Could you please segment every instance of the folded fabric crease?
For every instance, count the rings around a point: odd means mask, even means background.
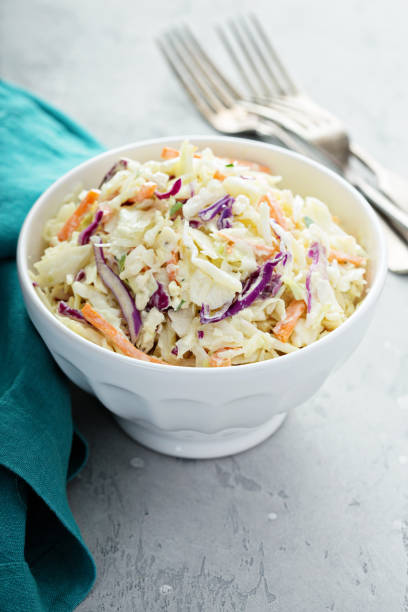
[[[38,197],[53,181],[79,163],[103,150],[102,146],[76,124],[48,104],[16,86],[0,80],[0,280],[2,292],[0,303],[1,338],[0,405],[0,612],[64,612],[74,609],[86,595],[95,580],[95,566],[68,505],[66,483],[77,474],[86,459],[86,443],[73,429],[68,382],[58,368],[26,315],[17,277],[15,254],[19,230],[28,211]]]

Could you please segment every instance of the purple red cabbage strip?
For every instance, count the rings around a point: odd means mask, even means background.
[[[227,195],[222,198],[211,205],[205,208],[198,213],[200,218],[204,221],[208,221],[212,219],[218,214],[220,215],[217,221],[217,227],[219,230],[231,227],[231,224],[228,218],[232,217],[232,206],[235,201],[233,197]]]
[[[112,179],[115,174],[119,171],[122,170],[127,169],[128,165],[128,160],[124,159],[120,159],[119,161],[115,163],[105,175],[102,180],[99,186],[99,189],[107,182]]]
[[[170,299],[164,288],[162,284],[158,282],[158,287],[156,291],[152,294],[146,307],[147,312],[148,311],[155,307],[162,312],[166,310],[170,307]]]
[[[120,307],[124,317],[128,326],[129,333],[132,343],[135,343],[142,324],[140,313],[136,307],[134,298],[131,294],[128,288],[119,277],[108,265],[105,258],[102,246],[93,243],[94,255],[98,273],[101,279],[105,285],[113,294]]]
[[[85,318],[79,310],[70,307],[64,301],[60,301],[58,305],[58,313],[62,315],[66,316],[74,320],[82,322],[85,322]]]
[[[98,210],[95,215],[94,219],[79,235],[78,240],[78,244],[84,245],[89,243],[91,237],[94,233],[98,227],[101,221],[103,216],[103,210]]]
[[[196,228],[200,227],[201,224],[200,223],[198,220],[190,220],[189,222],[189,226],[196,229]]]
[[[202,304],[200,315],[200,320],[201,324],[214,323],[234,315],[251,305],[258,298],[265,299],[269,297],[274,297],[278,292],[282,284],[281,275],[275,272],[274,268],[280,263],[285,264],[287,260],[287,254],[279,252],[274,259],[267,262],[252,273],[245,281],[241,292],[232,302],[224,304],[215,314],[210,315],[210,310],[208,305]]]
[[[177,195],[177,194],[180,190],[182,185],[182,179],[178,178],[174,183],[170,190],[164,193],[160,193],[156,191],[155,194],[158,199],[168,199],[169,197]]]
[[[311,281],[311,277],[314,269],[319,262],[320,256],[321,255],[320,250],[320,246],[318,242],[314,242],[309,249],[308,254],[307,252],[308,257],[312,259],[312,262],[309,268],[306,278],[306,283],[305,281],[307,296],[307,312],[309,313],[311,309],[312,302]]]
[[[81,282],[81,281],[86,279],[86,274],[84,270],[82,268],[81,271],[80,269],[76,275],[75,274],[74,281]]]

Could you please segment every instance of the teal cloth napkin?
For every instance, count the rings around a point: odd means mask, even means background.
[[[0,81],[0,315],[1,334],[0,399],[0,612],[63,612],[74,609],[87,594],[95,579],[95,565],[83,541],[68,504],[66,490],[66,482],[77,473],[86,459],[86,445],[73,428],[68,384],[26,315],[18,283],[15,260],[16,244],[20,227],[28,211],[40,194],[57,178],[85,159],[102,151],[102,146],[77,125],[58,111],[29,93],[6,82]]]

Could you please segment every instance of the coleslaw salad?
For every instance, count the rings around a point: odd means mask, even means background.
[[[128,159],[119,159],[97,188],[68,195],[55,217],[45,224],[44,237],[48,245],[31,278],[41,299],[59,320],[79,335],[108,349],[140,359],[178,365],[215,367],[257,362],[299,350],[329,333],[349,317],[364,296],[366,253],[354,238],[342,229],[325,204],[312,197],[302,198],[278,187],[280,179],[267,168],[250,162],[215,157],[210,149],[199,151],[186,141],[179,151],[165,147],[161,159],[143,163]]]

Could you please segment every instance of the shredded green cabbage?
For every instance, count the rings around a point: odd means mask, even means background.
[[[110,324],[129,338],[125,320],[116,299],[98,276],[91,244],[78,245],[78,235],[92,220],[97,210],[102,208],[104,216],[95,236],[104,247],[105,256],[110,267],[130,289],[142,318],[142,326],[135,347],[172,365],[209,366],[237,365],[275,358],[307,346],[341,325],[354,311],[365,294],[366,253],[354,237],[343,230],[326,205],[314,197],[302,198],[278,187],[280,178],[251,163],[216,157],[209,148],[199,152],[192,144],[184,142],[177,157],[140,163],[135,160],[126,160],[101,187],[99,198],[81,219],[80,225],[66,241],[60,242],[57,235],[87,192],[77,192],[65,198],[56,216],[46,223],[43,234],[47,246],[32,275],[42,300],[58,319],[76,333],[110,350],[118,350],[112,340],[88,324],[58,314],[58,301],[63,300],[72,308],[80,310],[88,302]],[[280,284],[276,294],[263,294],[246,308],[215,323],[201,323],[200,314],[203,304],[213,314],[235,300],[244,289],[246,281],[277,252],[288,255],[275,268]],[[285,342],[273,329],[285,321],[287,307],[294,300],[307,302],[309,296],[310,308],[296,322]],[[220,226],[221,208],[211,220],[204,221],[199,212],[228,195],[232,213]],[[165,199],[139,197],[143,185],[154,183],[159,194],[167,193],[178,178],[182,181],[181,190]],[[161,311],[149,305],[149,300],[160,286],[169,297],[169,306]],[[312,268],[308,251],[313,243],[318,243],[325,254],[324,264]],[[81,269],[85,273],[79,282],[75,277]],[[310,297],[305,286],[308,273],[310,286]]]

